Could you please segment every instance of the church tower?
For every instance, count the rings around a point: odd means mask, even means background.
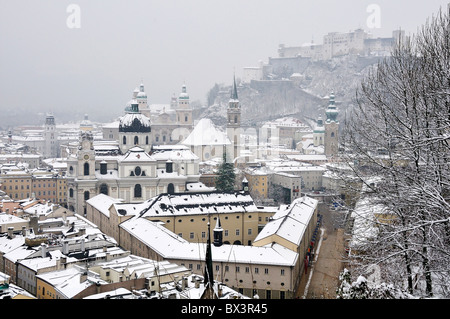
[[[325,141],[324,145],[325,151],[325,155],[330,158],[332,158],[336,156],[338,152],[338,137],[339,123],[337,119],[338,113],[337,108],[335,104],[335,97],[333,92],[331,92],[329,100],[329,104],[327,109],[325,113],[326,113],[325,131]]]
[[[141,82],[141,83],[135,97],[132,97],[137,100],[138,106],[138,111],[148,116],[149,116],[149,109],[148,104],[147,95],[145,91],[143,82]]]
[[[82,132],[80,134],[79,146],[75,156],[70,156],[67,161],[68,170],[67,171],[68,205],[69,209],[79,214],[86,214],[86,201],[92,196],[96,194],[95,187],[96,182],[95,169],[95,152],[93,144],[93,134],[89,131]]]
[[[234,77],[233,81],[233,85],[227,110],[227,135],[231,143],[231,149],[227,149],[227,158],[232,161],[239,156],[240,139],[241,125],[241,108],[238,97],[237,90],[236,81]]]
[[[45,121],[44,130],[44,150],[43,154],[45,158],[51,158],[56,157],[58,156],[57,135],[55,121],[54,116],[51,114],[47,114]]]
[[[182,91],[179,96],[178,99],[178,106],[176,110],[177,122],[177,124],[183,126],[187,126],[191,128],[193,124],[192,113],[192,108],[190,107],[190,103],[189,94],[187,93],[186,86],[184,83],[182,86]]]
[[[324,145],[325,129],[322,117],[318,116],[320,117],[317,119],[316,127],[314,128],[313,135],[313,139],[314,145],[315,147],[319,146]]]

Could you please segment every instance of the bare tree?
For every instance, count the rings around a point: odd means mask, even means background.
[[[347,162],[353,169],[354,176],[360,179],[364,186],[364,196],[370,199],[371,203],[383,207],[384,218],[376,218],[372,221],[376,226],[376,235],[366,240],[352,261],[362,273],[368,264],[376,264],[382,268],[382,279],[414,293],[432,296],[435,292],[448,297],[450,262],[449,196],[450,192],[450,150],[449,146],[450,130],[450,23],[449,12],[439,11],[437,15],[426,23],[415,37],[398,42],[390,57],[381,62],[362,82],[356,96],[356,107],[348,114],[343,134],[343,143],[348,151],[345,156]],[[424,283],[422,290],[416,283]]]

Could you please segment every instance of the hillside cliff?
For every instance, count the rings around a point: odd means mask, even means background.
[[[367,72],[378,63],[381,57],[363,57],[352,55],[348,55],[325,61],[310,61],[303,65],[301,69],[297,69],[293,66],[286,65],[282,74],[272,73],[267,76],[271,80],[253,81],[249,83],[240,83],[237,88],[242,111],[242,122],[244,126],[255,124],[259,122],[286,116],[293,116],[307,123],[314,121],[319,115],[324,117],[324,112],[328,104],[328,96],[332,90],[336,97],[336,103],[340,111],[341,119],[347,108],[354,102],[356,89]],[[220,87],[213,104],[205,108],[197,110],[197,118],[209,117],[218,125],[226,125],[226,113],[231,87]],[[287,74],[291,74],[290,78],[283,78]]]

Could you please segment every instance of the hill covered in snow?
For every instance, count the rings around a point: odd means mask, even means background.
[[[347,55],[324,61],[309,61],[303,64],[301,68],[286,67],[290,72],[282,72],[265,74],[264,80],[247,83],[240,83],[237,88],[242,111],[242,125],[248,125],[285,116],[293,116],[307,123],[314,121],[319,115],[323,116],[328,103],[328,96],[332,90],[336,97],[336,103],[340,111],[340,118],[344,115],[346,109],[354,103],[356,89],[363,78],[371,68],[376,66],[381,57],[363,57],[355,55]],[[231,86],[220,86],[212,105],[196,110],[198,118],[208,117],[218,125],[226,125],[226,111],[230,94]],[[291,74],[287,79],[286,74]]]

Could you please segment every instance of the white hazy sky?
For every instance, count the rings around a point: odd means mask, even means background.
[[[375,36],[390,37],[392,30],[400,28],[411,34],[442,6],[446,7],[448,1],[434,0],[422,1],[390,0],[320,0],[316,1],[292,0],[39,0],[0,0],[0,115],[16,107],[38,109],[42,111],[79,110],[93,115],[102,114],[105,120],[121,114],[134,89],[143,79],[150,102],[168,104],[173,93],[178,95],[184,82],[192,99],[205,102],[206,92],[216,83],[231,84],[234,71],[239,78],[244,66],[256,66],[259,60],[267,62],[269,57],[276,57],[279,43],[293,46],[312,41],[322,43],[323,36],[330,31],[345,32],[361,27]],[[69,28],[66,22],[71,13],[66,8],[73,3],[80,7],[80,28]],[[380,9],[380,28],[368,28],[367,20],[371,13],[366,10],[370,4],[376,4]]]

